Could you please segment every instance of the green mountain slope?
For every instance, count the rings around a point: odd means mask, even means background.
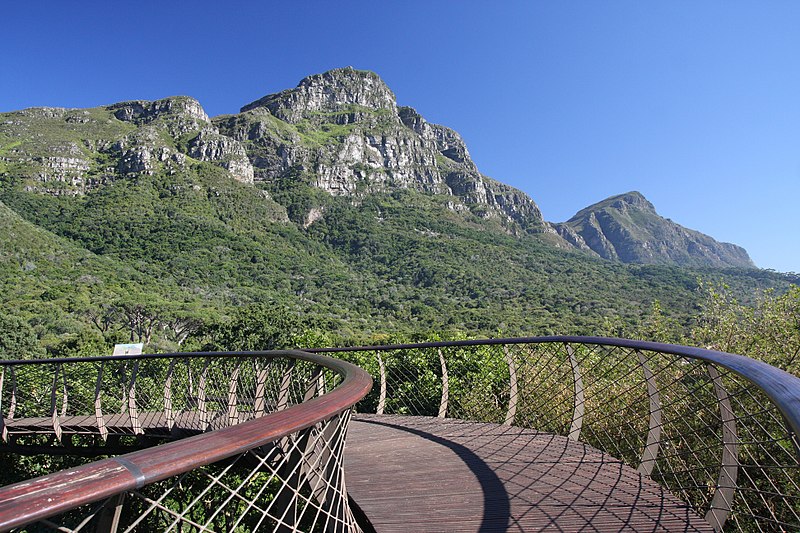
[[[129,264],[116,258],[94,254],[75,243],[41,228],[24,219],[0,201],[0,301],[4,313],[17,315],[35,325],[40,336],[47,342],[76,333],[85,327],[90,320],[90,313],[121,299],[131,302],[145,300],[152,302],[167,302],[176,309],[198,298],[186,294],[175,285],[140,272]]]
[[[251,303],[265,303],[301,314],[322,329],[352,337],[381,332],[457,331],[470,334],[596,333],[610,315],[632,323],[658,299],[667,313],[687,324],[697,303],[697,279],[722,280],[739,291],[788,285],[785,276],[753,269],[712,269],[674,256],[660,264],[625,264],[601,259],[582,235],[581,217],[556,227],[544,221],[535,203],[523,193],[480,174],[456,132],[427,122],[413,110],[396,105],[393,94],[374,73],[342,69],[304,79],[298,87],[251,103],[240,114],[209,119],[198,102],[188,97],[129,102],[88,110],[34,109],[0,115],[1,284],[0,305],[36,324],[40,336],[56,342],[84,329],[102,330],[105,336],[145,338],[168,350],[184,340],[186,332],[218,320]],[[624,214],[611,199],[602,208],[626,236],[639,243],[661,236],[654,209],[628,207]],[[630,258],[614,247],[617,260]]]

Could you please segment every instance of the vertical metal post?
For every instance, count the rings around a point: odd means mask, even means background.
[[[717,531],[722,531],[733,504],[737,484],[738,466],[738,438],[735,417],[728,393],[724,386],[720,375],[716,367],[711,364],[707,364],[707,372],[712,381],[718,400],[722,425],[722,432],[723,446],[720,469],[715,491],[710,507],[705,516],[706,521]]]
[[[138,376],[139,363],[136,359],[132,372],[127,394],[128,402],[128,413],[130,418],[132,431],[136,436],[144,433],[141,426],[138,415],[138,408],[136,402],[136,394],[135,390],[136,380]]]
[[[319,394],[325,393],[319,389],[324,385],[323,371],[323,367],[317,366],[312,373],[305,391],[303,402],[309,401]]]
[[[660,401],[659,390],[654,375],[648,366],[645,358],[641,351],[636,350],[638,359],[643,371],[646,383],[649,401],[649,428],[645,447],[642,453],[641,460],[638,470],[641,474],[649,477],[652,473],[659,452],[661,436],[662,420],[662,413]]]
[[[264,416],[266,413],[266,384],[269,373],[268,367],[262,367],[256,363],[257,380],[254,406],[254,416],[257,418]]]
[[[206,431],[209,426],[209,415],[207,407],[207,390],[208,370],[210,363],[210,359],[206,358],[199,382],[198,387],[198,405],[200,429],[202,431]]]
[[[52,424],[55,436],[58,442],[62,443],[62,430],[60,424],[59,414],[57,408],[57,397],[58,379],[61,365],[55,365],[55,369],[51,391],[51,404],[50,411]]]
[[[290,389],[294,364],[294,359],[289,359],[287,363],[287,368],[282,375],[276,408],[278,411],[286,409],[289,405],[290,395]]]
[[[122,508],[123,508],[126,493],[122,493],[107,500],[101,510],[99,511],[97,525],[95,531],[98,533],[114,533],[118,531]]]
[[[376,352],[376,356],[379,364],[380,380],[380,392],[379,399],[376,411],[376,414],[383,416],[385,409],[387,390],[387,382],[385,364],[379,352]]]
[[[0,371],[0,434],[2,437],[3,442],[8,442],[8,431],[5,425],[4,416],[2,410],[2,402],[4,381],[6,368],[4,365]]]
[[[515,360],[508,346],[504,344],[503,349],[505,359],[509,372],[509,401],[504,423],[504,425],[513,425],[516,414],[518,402],[518,390],[517,369]]]
[[[449,380],[446,362],[441,347],[438,351],[439,360],[442,374],[442,392],[439,409],[438,416],[440,418],[446,417],[448,407],[449,395]]]
[[[170,363],[165,381],[164,392],[164,413],[166,425],[168,430],[172,431],[175,424],[175,417],[173,408],[172,391],[172,382],[177,359],[173,358]]]
[[[238,396],[237,394],[240,371],[241,360],[237,360],[236,364],[229,383],[228,392],[228,425],[231,426],[239,423],[238,402]]]
[[[565,347],[568,354],[573,375],[574,385],[574,408],[571,426],[568,438],[573,441],[578,441],[580,437],[585,407],[584,400],[584,392],[582,379],[577,359],[575,358],[573,347],[569,344],[565,343]]]
[[[94,405],[95,417],[99,433],[103,442],[106,442],[108,437],[108,430],[106,426],[102,409],[101,397],[102,389],[104,364],[101,360],[98,370],[95,392]]]

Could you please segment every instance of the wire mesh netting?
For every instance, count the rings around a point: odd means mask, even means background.
[[[50,460],[54,453],[94,456],[150,447],[196,434],[235,426],[301,404],[335,389],[342,379],[340,374],[317,364],[288,357],[206,357],[151,358],[36,364],[5,365],[0,376],[0,408],[3,412],[3,447],[18,456],[47,452],[36,464],[50,464],[59,471],[65,463]],[[23,530],[98,531],[361,531],[349,507],[344,479],[342,457],[350,409],[334,413],[322,413],[323,420],[284,437],[163,479],[25,526]],[[4,482],[15,475],[25,477],[25,471],[4,472]]]
[[[661,484],[692,507],[714,528],[747,531],[799,530],[800,521],[800,467],[796,437],[768,393],[744,377],[720,365],[694,358],[651,350],[586,342],[500,343],[492,344],[438,343],[434,345],[338,354],[368,367],[384,386],[375,388],[357,408],[361,412],[444,417],[522,426],[579,440],[608,453]]]

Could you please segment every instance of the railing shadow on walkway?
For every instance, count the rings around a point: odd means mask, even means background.
[[[714,530],[778,531],[800,529],[800,445],[800,378],[744,356],[691,347],[610,338],[558,336],[508,339],[493,339],[320,349],[314,351],[343,357],[371,371],[378,386],[357,408],[362,412],[454,418],[529,428],[561,436],[609,454],[686,503]]]
[[[471,448],[436,434],[416,428],[377,420],[364,419],[360,422],[391,428],[403,432],[410,433],[451,450],[470,471],[479,484],[483,511],[479,531],[507,531],[511,519],[510,502],[505,486],[493,468],[489,465]],[[437,469],[431,464],[431,475],[437,475]]]
[[[510,531],[676,531],[709,532],[713,530],[690,506],[620,461],[587,445],[559,436],[511,426],[427,417],[411,417],[399,415],[357,415],[351,424],[348,450],[345,460],[349,491],[380,531],[465,531],[487,532]],[[405,450],[407,462],[397,461]]]

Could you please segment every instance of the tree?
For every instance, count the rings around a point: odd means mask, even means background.
[[[309,326],[305,320],[273,304],[255,304],[244,307],[238,308],[229,321],[216,323],[204,328],[199,334],[205,337],[205,350],[234,350],[247,351],[281,349],[293,348],[301,344],[306,335]]]
[[[24,321],[16,317],[0,313],[0,358],[5,359],[30,359],[44,357],[44,351],[38,342],[37,336],[31,326]]]
[[[786,293],[780,294],[768,289],[758,296],[754,305],[746,305],[738,301],[725,285],[706,287],[706,296],[700,321],[692,332],[693,342],[702,346],[718,350],[740,354],[759,359],[779,368],[800,375],[800,287],[792,286]]]

